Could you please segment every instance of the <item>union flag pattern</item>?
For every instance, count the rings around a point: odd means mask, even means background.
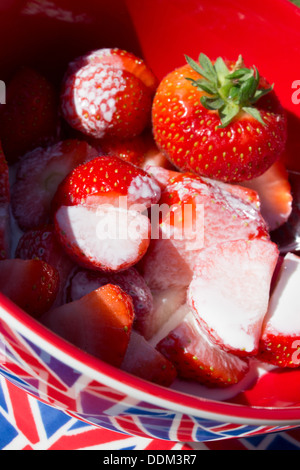
[[[293,436],[291,427],[266,427],[224,423],[178,413],[138,400],[87,377],[34,344],[0,319],[0,338],[3,350],[0,368],[1,385],[0,448],[6,449],[15,446],[23,449],[44,446],[48,449],[66,446],[73,448],[77,446],[89,447],[106,445],[127,448],[144,448],[156,446],[160,449],[177,449],[222,447],[223,443],[238,447],[261,446],[280,438],[288,441],[290,445],[298,446],[297,428]],[[277,433],[286,430],[285,434]]]
[[[175,442],[128,435],[91,425],[43,403],[19,388],[3,377],[0,377],[0,450],[7,450],[116,450],[120,451],[135,450],[193,451],[208,450],[300,450],[300,430],[296,429],[288,431],[237,439],[230,439],[205,442],[201,443]],[[133,422],[133,431],[135,431]]]

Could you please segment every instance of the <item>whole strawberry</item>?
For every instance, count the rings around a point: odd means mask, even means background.
[[[57,95],[52,83],[45,77],[35,70],[28,67],[23,67],[17,71],[9,83],[7,89],[7,104],[1,107],[0,118],[0,135],[4,152],[9,164],[12,164],[26,153],[41,145],[48,144],[56,140],[59,126]]]
[[[181,170],[189,170],[201,175],[227,182],[238,182],[250,180],[264,173],[280,157],[284,150],[287,136],[285,114],[272,88],[260,74],[256,68],[246,68],[241,57],[234,63],[225,62],[220,56],[214,63],[204,54],[200,54],[199,63],[186,56],[187,64],[175,70],[166,76],[159,85],[154,99],[152,115],[154,134],[157,145],[170,161]]]
[[[156,79],[143,61],[132,54],[119,49],[110,49],[106,48],[94,51],[70,63],[63,84],[61,99],[62,114],[70,126],[90,137],[101,139],[105,137],[130,138],[141,133],[151,120],[151,110],[152,100],[156,86]]]

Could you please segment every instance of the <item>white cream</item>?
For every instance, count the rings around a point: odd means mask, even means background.
[[[267,330],[274,330],[279,333],[287,335],[300,333],[300,296],[299,292],[300,286],[300,257],[299,257],[289,252],[285,257],[283,262],[277,283],[270,300],[268,312],[265,319]]]

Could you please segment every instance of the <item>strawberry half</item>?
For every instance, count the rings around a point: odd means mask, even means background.
[[[163,355],[146,341],[145,338],[135,331],[132,331],[131,336],[127,350],[121,366],[121,369],[138,377],[163,386],[169,387],[174,381],[177,375],[174,365]]]
[[[186,380],[196,381],[209,387],[227,387],[235,384],[241,381],[245,376],[249,369],[248,360],[240,358],[223,350],[218,346],[208,340],[199,327],[193,315],[188,314],[185,319],[164,338],[158,343],[157,348],[166,358],[174,364],[179,378]]]
[[[284,258],[281,264],[280,270],[277,276],[274,288],[271,297],[267,314],[264,320],[262,332],[260,340],[260,349],[258,357],[263,361],[270,363],[279,367],[299,367],[300,363],[300,359],[299,350],[300,346],[299,297],[298,293],[299,287],[300,265],[300,258],[294,254],[288,253]]]
[[[26,153],[41,145],[47,145],[57,138],[59,122],[58,119],[58,98],[55,90],[53,86],[45,77],[35,70],[27,67],[23,67],[14,75],[7,88],[7,99],[6,105],[1,108],[0,119],[0,138],[9,163],[13,163],[20,157]]]
[[[44,261],[49,264],[57,270],[59,274],[59,290],[55,301],[52,307],[55,307],[65,302],[65,288],[70,275],[74,268],[74,264],[68,256],[58,240],[54,227],[51,224],[25,232],[20,238],[15,253],[15,257],[23,260],[38,259]]]
[[[130,138],[140,134],[151,121],[151,111],[152,99],[156,85],[156,79],[143,61],[132,54],[116,48],[111,50],[107,48],[94,51],[82,57],[78,58],[69,65],[64,81],[61,96],[61,107],[63,116],[70,126],[87,135],[98,139],[106,137],[115,137],[119,139]]]
[[[8,165],[0,143],[0,260],[5,259],[10,257],[10,249],[11,245],[10,238],[10,197],[9,176],[9,172]]]
[[[63,338],[86,352],[115,366],[120,367],[125,355],[129,342],[134,316],[133,306],[130,296],[122,291],[118,286],[108,284],[99,288],[76,301],[64,305],[52,310],[44,315],[40,320],[42,324]]]
[[[241,57],[234,63],[226,63],[220,56],[213,64],[207,56],[200,54],[199,63],[186,56],[187,64],[171,72],[163,79],[158,87],[153,103],[152,116],[154,137],[159,148],[176,167],[183,171],[190,171],[211,178],[228,182],[238,182],[250,180],[263,174],[283,153],[287,138],[286,116],[271,86],[259,74],[256,68],[250,69],[246,68]]]
[[[15,182],[12,189],[12,199],[11,201],[13,214],[19,226],[23,231],[32,229],[51,222],[51,216],[50,209],[52,200],[61,181],[77,166],[97,156],[96,152],[90,145],[85,142],[76,140],[65,140],[46,148],[39,147],[25,155],[20,161],[18,167]]]
[[[59,286],[59,275],[55,268],[54,268],[44,261],[38,260],[9,259],[0,261],[0,291],[11,300],[26,312],[35,318],[39,318],[43,314],[49,310],[56,298]]]
[[[261,206],[261,212],[268,225],[270,231],[276,230],[288,220],[291,214],[292,210],[293,197],[289,180],[288,172],[282,160],[275,163],[262,175],[246,183],[246,186],[256,191],[259,197]]]
[[[279,253],[276,245],[268,240],[254,239],[252,240],[235,240],[215,245],[202,251],[197,257],[194,269],[194,276],[188,290],[188,302],[199,324],[208,334],[212,340],[225,350],[241,355],[257,355],[262,324],[268,308],[270,288],[273,275],[277,262]]]
[[[151,317],[153,310],[153,297],[151,292],[144,279],[134,267],[121,272],[115,273],[107,273],[97,272],[85,269],[77,268],[72,275],[69,282],[67,290],[67,302],[71,302],[79,299],[100,287],[107,284],[117,285],[132,298],[135,313],[134,326],[135,329],[143,334],[145,328],[144,324],[148,322],[148,318]]]

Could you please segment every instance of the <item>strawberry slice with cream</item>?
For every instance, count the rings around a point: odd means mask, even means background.
[[[236,240],[218,244],[202,251],[198,256],[195,265],[193,279],[188,290],[188,302],[199,324],[209,335],[211,340],[227,351],[246,356],[257,354],[263,321],[268,309],[269,296],[271,283],[279,255],[277,246],[269,240],[255,239],[251,240]]]
[[[177,375],[175,367],[169,360],[147,341],[145,339],[141,334],[133,330],[131,333],[129,344],[123,361],[121,365],[121,369],[138,377],[163,386],[169,387],[174,381]]]
[[[256,237],[268,239],[269,235],[266,223],[259,210],[259,203],[256,192],[223,183],[218,183],[188,174],[180,174],[163,169],[160,169],[153,174],[158,175],[160,183],[163,188],[160,203],[160,212],[159,216],[151,211],[151,219],[155,221],[154,216],[159,220],[159,230],[156,236],[152,238],[150,247],[142,264],[143,275],[151,288],[187,287],[191,281],[194,269],[194,264],[197,256],[203,249],[225,241],[241,239],[250,240]],[[172,177],[166,185],[167,180],[168,175]]]
[[[58,209],[55,215],[55,226],[59,239],[69,256],[82,267],[106,271],[116,271],[128,269],[137,263],[145,254],[149,245],[151,231],[149,218],[139,212],[115,207],[102,205],[98,206],[76,205],[78,206],[63,206]]]
[[[298,292],[299,288],[300,272],[300,257],[289,252],[282,261],[280,268],[271,297],[267,314],[264,320],[260,344],[259,358],[264,361],[280,367],[299,367],[300,363],[300,355],[299,351],[300,345],[300,323],[299,319],[300,301]]]
[[[124,358],[128,345],[130,337],[134,315],[133,307],[131,298],[117,286],[108,284],[99,288],[76,301],[61,306],[43,315],[40,320],[42,324],[58,335],[86,352],[115,366],[120,367]]]
[[[64,180],[59,187],[53,201],[53,207],[56,230],[61,242],[70,256],[81,266],[94,269],[108,271],[116,271],[128,269],[139,261],[145,254],[149,246],[151,234],[151,226],[147,211],[149,207],[159,201],[161,191],[155,180],[143,170],[117,157],[100,156],[83,165],[78,166]]]
[[[178,374],[178,378],[191,381],[195,381],[210,387],[227,387],[235,384],[241,381],[245,376],[250,368],[247,359],[243,359],[225,351],[213,342],[204,334],[195,318],[193,314],[189,313],[185,318],[158,343],[157,348],[167,359],[173,363]]]
[[[268,225],[270,231],[276,230],[288,220],[292,211],[293,198],[287,170],[282,160],[280,160],[272,165],[269,170],[262,175],[244,184],[250,189],[252,189],[258,193],[261,205],[261,212]]]

